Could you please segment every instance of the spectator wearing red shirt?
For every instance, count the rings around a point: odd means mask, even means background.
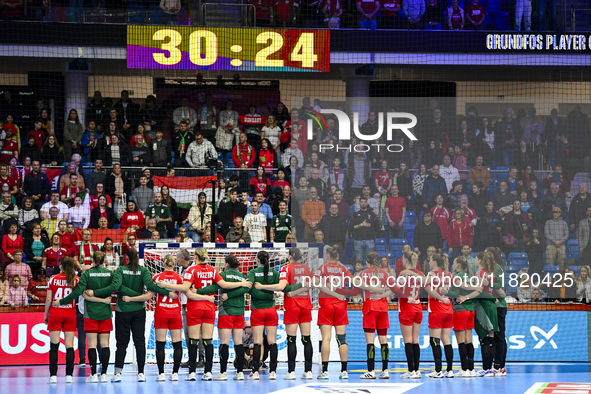
[[[450,30],[463,30],[465,21],[464,15],[464,11],[460,6],[459,8],[458,0],[451,0],[451,7],[448,7],[447,14],[447,25]]]
[[[256,26],[260,26],[265,27],[269,26],[271,21],[271,16],[273,13],[273,4],[272,0],[249,0],[249,3],[255,6],[256,10]]]
[[[299,119],[299,109],[292,109],[291,114],[291,120],[286,122],[285,129],[291,131],[291,136],[289,141],[295,139],[297,142],[297,148],[301,151],[303,156],[305,156],[307,152],[308,148],[307,139],[307,127],[304,120]],[[304,165],[303,161],[300,165]]]
[[[24,250],[24,241],[22,237],[17,234],[17,223],[11,223],[9,229],[9,233],[2,237],[1,247],[6,259],[6,263],[13,262],[14,260],[13,254],[16,249]]]
[[[1,4],[2,14],[3,19],[22,19],[22,8],[23,0],[2,0]]]
[[[32,303],[40,304],[44,304],[46,301],[46,296],[48,287],[48,283],[46,275],[46,270],[41,268],[36,271],[35,278],[30,281],[28,285],[27,292],[28,297],[31,298]]]
[[[34,125],[34,129],[28,132],[27,137],[32,136],[35,138],[35,142],[41,151],[43,147],[43,144],[46,138],[46,134],[44,130],[42,128],[42,124],[41,120],[37,120]]]
[[[64,220],[60,220],[58,224],[58,231],[54,234],[58,234],[60,237],[60,244],[62,248],[66,250],[65,256],[72,256],[74,252],[75,245],[71,234],[67,230],[68,223]]]
[[[56,232],[51,238],[51,246],[45,249],[42,255],[43,260],[42,263],[42,268],[46,270],[50,277],[54,275],[55,272],[59,266],[61,259],[67,255],[67,250],[61,246],[61,238]]]
[[[107,201],[107,206],[112,209],[112,201],[111,197],[107,194],[104,193],[104,187],[103,183],[98,183],[96,184],[95,189],[95,194],[90,196],[90,210],[94,209],[94,208],[98,207],[98,203],[99,197],[103,195],[106,197]]]
[[[6,129],[6,140],[0,142],[0,163],[5,164],[9,164],[11,159],[14,157],[18,160],[19,149],[18,148],[18,143],[12,139],[12,129]]]
[[[402,0],[381,0],[381,14],[379,24],[379,29],[399,29],[403,28],[404,20],[400,18],[400,14],[399,14],[402,9]]]
[[[405,271],[404,259],[404,255],[406,252],[410,252],[412,251],[410,245],[406,244],[405,244],[402,249],[403,256],[399,258],[396,260],[395,269],[396,276],[397,278],[404,269]],[[414,269],[420,271],[418,272],[422,272],[420,261],[417,259],[416,265]]]
[[[265,138],[261,140],[261,148],[258,153],[256,162],[258,166],[262,166],[270,175],[272,173],[271,169],[275,167],[276,159],[276,152],[274,151],[269,139]]]
[[[440,227],[442,237],[444,241],[443,249],[446,249],[445,243],[447,242],[449,230],[449,222],[452,218],[451,211],[447,208],[443,206],[444,198],[442,194],[435,195],[435,206],[430,210],[432,214],[433,221]]]
[[[357,0],[357,7],[359,18],[359,23],[360,29],[376,30],[377,26],[377,13],[381,6],[380,2],[377,0]]]
[[[265,172],[263,167],[259,165],[257,168],[256,176],[251,179],[250,183],[250,187],[252,195],[254,195],[258,192],[262,192],[265,197],[269,196],[271,189],[271,184],[270,180],[266,177]]]
[[[343,8],[341,0],[325,0],[322,11],[325,16],[325,21],[328,22],[328,27],[332,29],[338,29],[340,26],[340,18],[343,13]]]
[[[256,154],[255,150],[252,145],[247,142],[247,136],[244,132],[239,135],[239,144],[233,147],[232,158],[234,164],[236,168],[246,169],[247,168],[252,168],[256,158]],[[242,189],[248,189],[249,179],[249,171],[240,171],[239,174],[241,186]]]
[[[471,29],[478,30],[482,30],[484,27],[484,20],[486,16],[486,11],[483,5],[479,4],[479,0],[472,0],[472,4],[470,4],[466,7],[465,16],[466,23],[465,24],[466,28]]]
[[[275,0],[274,3],[275,18],[275,23],[284,27],[288,27],[288,24],[295,25],[297,20],[296,17],[296,9],[299,5],[299,3],[292,0]]]
[[[93,258],[94,252],[99,250],[98,246],[91,243],[92,233],[91,229],[86,228],[82,230],[82,234],[83,240],[79,247],[75,245],[75,252],[74,250],[75,259],[78,267],[85,271],[91,268],[93,264]]]
[[[12,195],[16,195],[18,192],[18,178],[16,179],[8,175],[8,165],[6,164],[1,164],[0,167],[0,187],[5,184],[8,184],[10,192]]]
[[[374,178],[374,182],[375,188],[380,194],[385,195],[391,190],[393,179],[392,175],[388,172],[388,163],[385,159],[380,162],[381,169],[375,173]]]
[[[388,224],[386,231],[388,235],[388,238],[398,238],[400,234],[400,230],[402,229],[406,212],[406,199],[398,195],[398,186],[392,186],[391,191],[391,196],[386,200],[384,208],[386,213]]]
[[[130,249],[135,247],[136,235],[136,234],[130,226],[126,231],[123,239],[121,248],[123,257],[124,257],[124,265],[128,265],[127,255],[127,251]],[[136,207],[136,212],[137,210],[137,205]],[[141,212],[138,213],[141,215]]]
[[[127,204],[127,212],[124,213],[121,219],[120,226],[121,229],[127,229],[131,228],[133,232],[143,229],[145,226],[145,220],[144,215],[140,212],[138,207],[135,201],[129,201]]]
[[[449,253],[451,253],[454,259],[460,255],[462,245],[466,244],[471,245],[472,243],[472,230],[469,224],[465,220],[465,211],[459,207],[454,213],[455,220],[450,223],[449,230],[448,241]]]

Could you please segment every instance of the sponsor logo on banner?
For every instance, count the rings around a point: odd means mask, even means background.
[[[421,385],[421,383],[391,383],[370,385],[361,383],[308,383],[272,392],[269,394],[400,394],[413,389]]]
[[[538,382],[528,389],[524,394],[570,394],[568,393],[577,394],[591,394],[591,383],[546,383]]]

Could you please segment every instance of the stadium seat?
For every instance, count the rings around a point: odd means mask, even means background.
[[[405,217],[404,220],[404,225],[413,224],[417,223],[416,222],[414,217]]]
[[[550,273],[554,273],[558,272],[559,268],[559,266],[557,265],[554,265],[550,266],[545,266],[544,268],[544,272]]]
[[[226,155],[226,161],[231,162],[232,162],[232,152],[228,152]]]
[[[392,246],[393,245],[399,245],[401,249],[403,245],[408,244],[408,243],[407,239],[403,238],[401,238],[395,239],[393,238],[389,240],[389,244]]]
[[[224,159],[224,157],[222,153],[220,152],[218,152],[217,155],[218,160],[223,161]]]
[[[578,266],[568,266],[568,268],[574,271],[577,276],[578,276],[580,268],[582,267]]]
[[[572,247],[574,247],[573,246],[578,248],[579,242],[578,244],[578,239],[569,239],[567,242],[567,246]]]
[[[415,212],[410,210],[406,212],[406,216],[407,218],[414,217],[415,217]]]
[[[496,171],[501,172],[508,172],[510,167],[508,166],[496,166]],[[504,174],[501,174],[502,178],[500,179],[504,179],[508,177]],[[504,175],[506,176],[503,176]],[[498,177],[497,178],[498,180]]]
[[[447,255],[450,263],[451,265],[452,255],[452,254],[448,252],[443,252],[443,254]]]
[[[354,268],[353,265],[347,265],[349,264],[345,265],[345,268],[346,266],[348,270],[352,273],[354,272]]]
[[[510,253],[509,252],[508,262],[509,264],[514,265],[523,265],[523,262],[527,262],[528,261],[528,257],[526,253],[514,252]]]
[[[381,238],[377,238],[375,242],[375,247],[377,252],[381,252],[386,253],[386,248],[387,244],[385,239]]]

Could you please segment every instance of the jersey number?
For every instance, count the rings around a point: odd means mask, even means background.
[[[72,289],[68,287],[69,288],[58,288],[54,296],[54,299],[61,299],[67,297],[72,291]]]

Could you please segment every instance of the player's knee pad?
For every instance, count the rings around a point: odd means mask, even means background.
[[[182,341],[177,341],[179,342],[174,342],[172,343],[173,347],[173,349],[182,349]]]
[[[311,343],[311,336],[307,335],[309,336],[302,336],[301,339],[302,344],[305,345],[308,343]]]
[[[347,339],[346,334],[337,334],[336,338],[338,343],[339,347],[345,345],[347,345]]]
[[[431,337],[430,340],[430,345],[432,348],[435,347],[440,347],[441,340],[438,338]]]
[[[287,338],[288,343],[291,344],[295,344],[296,338],[296,336],[294,336],[288,335]]]

